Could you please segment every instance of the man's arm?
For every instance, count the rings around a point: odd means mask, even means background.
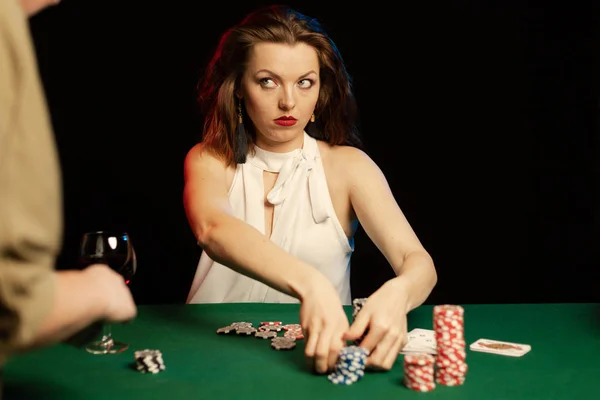
[[[106,320],[114,322],[121,322],[128,321],[136,315],[136,308],[128,288],[122,277],[105,265],[93,265],[82,271],[62,271],[54,273],[52,278],[55,282],[55,288],[51,307],[48,313],[41,323],[40,329],[36,331],[30,343],[25,343],[22,349],[26,350],[65,340],[97,321]]]
[[[130,291],[120,276],[105,266],[90,267],[84,271],[54,272],[54,264],[61,246],[62,228],[61,180],[58,159],[41,83],[38,74],[34,50],[29,34],[28,20],[18,1],[0,1],[0,356],[65,339],[95,320],[104,319],[119,321],[134,318],[136,310]]]

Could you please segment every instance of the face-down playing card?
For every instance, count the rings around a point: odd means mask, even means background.
[[[510,342],[506,342],[481,338],[470,345],[470,350],[514,357],[520,357],[522,356],[531,350],[531,346],[526,344],[522,344]]]
[[[435,334],[433,330],[416,328],[407,333],[407,342],[399,354],[421,353],[425,353],[434,355],[437,354],[436,345]]]

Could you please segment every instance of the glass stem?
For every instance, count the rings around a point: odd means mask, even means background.
[[[102,342],[104,342],[108,347],[112,346],[113,342],[113,340],[111,330],[111,324],[106,322],[103,326],[103,333]]]

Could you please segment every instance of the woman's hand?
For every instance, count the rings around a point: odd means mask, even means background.
[[[373,369],[390,370],[393,366],[401,350],[407,342],[407,296],[399,277],[387,282],[367,299],[344,338],[346,340],[356,340],[362,337],[366,331],[366,335],[359,345],[369,351],[367,366]]]
[[[348,317],[345,313],[340,300],[339,295],[331,283],[324,277],[319,277],[309,290],[301,297],[300,320],[306,339],[305,354],[309,368],[321,374],[333,370],[336,364],[340,351],[346,344],[343,337],[349,327]]]

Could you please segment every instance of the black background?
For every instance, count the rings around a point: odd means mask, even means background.
[[[494,2],[411,2],[391,8],[371,2],[351,8],[346,2],[320,2],[316,5],[306,2],[291,2],[299,11],[317,17],[339,46],[353,79],[360,110],[360,128],[369,153],[386,175],[399,204],[436,263],[439,283],[426,303],[599,302],[598,267],[599,202],[596,195],[599,175],[599,43],[597,9],[586,2],[501,4]],[[201,138],[201,117],[195,101],[197,81],[223,31],[263,2],[247,1],[242,5],[226,2],[117,2],[63,0],[62,4],[31,18],[31,25],[58,145],[63,173],[65,222],[64,247],[56,268],[74,269],[80,237],[86,230],[117,229],[129,231],[138,255],[139,269],[131,288],[138,304],[184,303],[201,252],[185,219],[182,200],[184,154]],[[393,274],[391,268],[362,230],[358,232],[353,260],[352,284],[354,297],[367,296]]]

